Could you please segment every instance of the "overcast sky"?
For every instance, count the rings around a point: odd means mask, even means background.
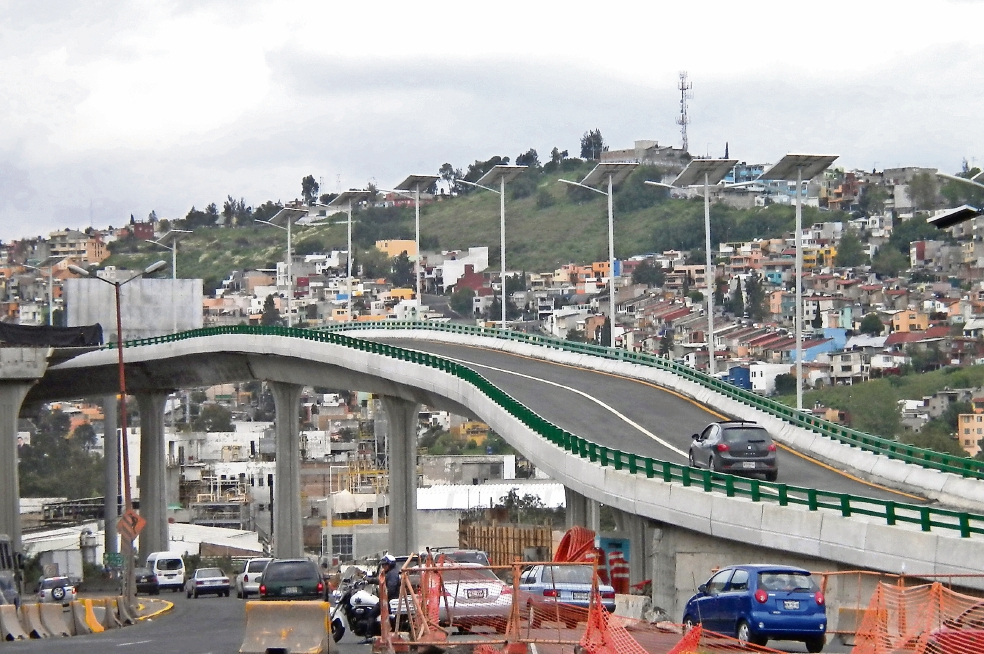
[[[578,155],[581,133],[598,127],[611,148],[627,148],[638,138],[679,146],[677,73],[687,69],[692,83],[690,152],[721,156],[728,141],[731,156],[751,162],[774,162],[787,151],[841,154],[838,165],[864,168],[915,165],[958,171],[963,159],[984,164],[984,0],[773,2],[584,2],[500,1],[495,3],[151,0],[0,0],[0,241],[43,234],[57,228],[118,225],[152,211],[171,219],[234,194],[251,205],[299,197],[302,176],[324,178],[324,190],[363,186],[368,180],[387,188],[412,173],[434,173],[446,161],[458,167],[498,154],[512,157],[534,146],[544,160],[554,145]]]

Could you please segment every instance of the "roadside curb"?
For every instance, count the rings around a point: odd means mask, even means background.
[[[159,607],[146,615],[142,615],[136,619],[142,621],[155,618],[168,612],[174,608],[174,603],[164,600],[159,600],[149,599],[138,605],[138,611],[142,612],[150,607],[159,606]]]

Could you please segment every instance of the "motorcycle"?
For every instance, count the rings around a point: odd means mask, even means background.
[[[344,579],[340,587],[334,594],[336,600],[330,616],[331,631],[334,642],[339,642],[346,630],[346,626],[356,636],[364,638],[380,635],[381,631],[378,613],[375,609],[379,603],[379,598],[365,589],[366,584],[364,580],[354,581],[350,579]]]

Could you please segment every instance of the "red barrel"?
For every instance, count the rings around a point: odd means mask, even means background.
[[[622,552],[618,550],[612,550],[608,556],[608,563],[611,579],[611,584],[616,593],[624,594],[628,594],[629,590],[629,566]]]

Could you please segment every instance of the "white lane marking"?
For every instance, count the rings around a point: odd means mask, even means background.
[[[562,384],[509,370],[499,368],[462,359],[451,358],[451,360],[470,366],[480,367],[499,372],[513,375],[561,388],[581,396],[597,404],[612,413],[631,426],[670,450],[685,458],[689,458],[689,453],[682,450],[664,440],[609,405],[583,391]]]
[[[152,642],[151,640],[145,640],[141,641],[135,641],[133,642],[116,644],[117,647],[121,647],[128,646],[144,644]]]

